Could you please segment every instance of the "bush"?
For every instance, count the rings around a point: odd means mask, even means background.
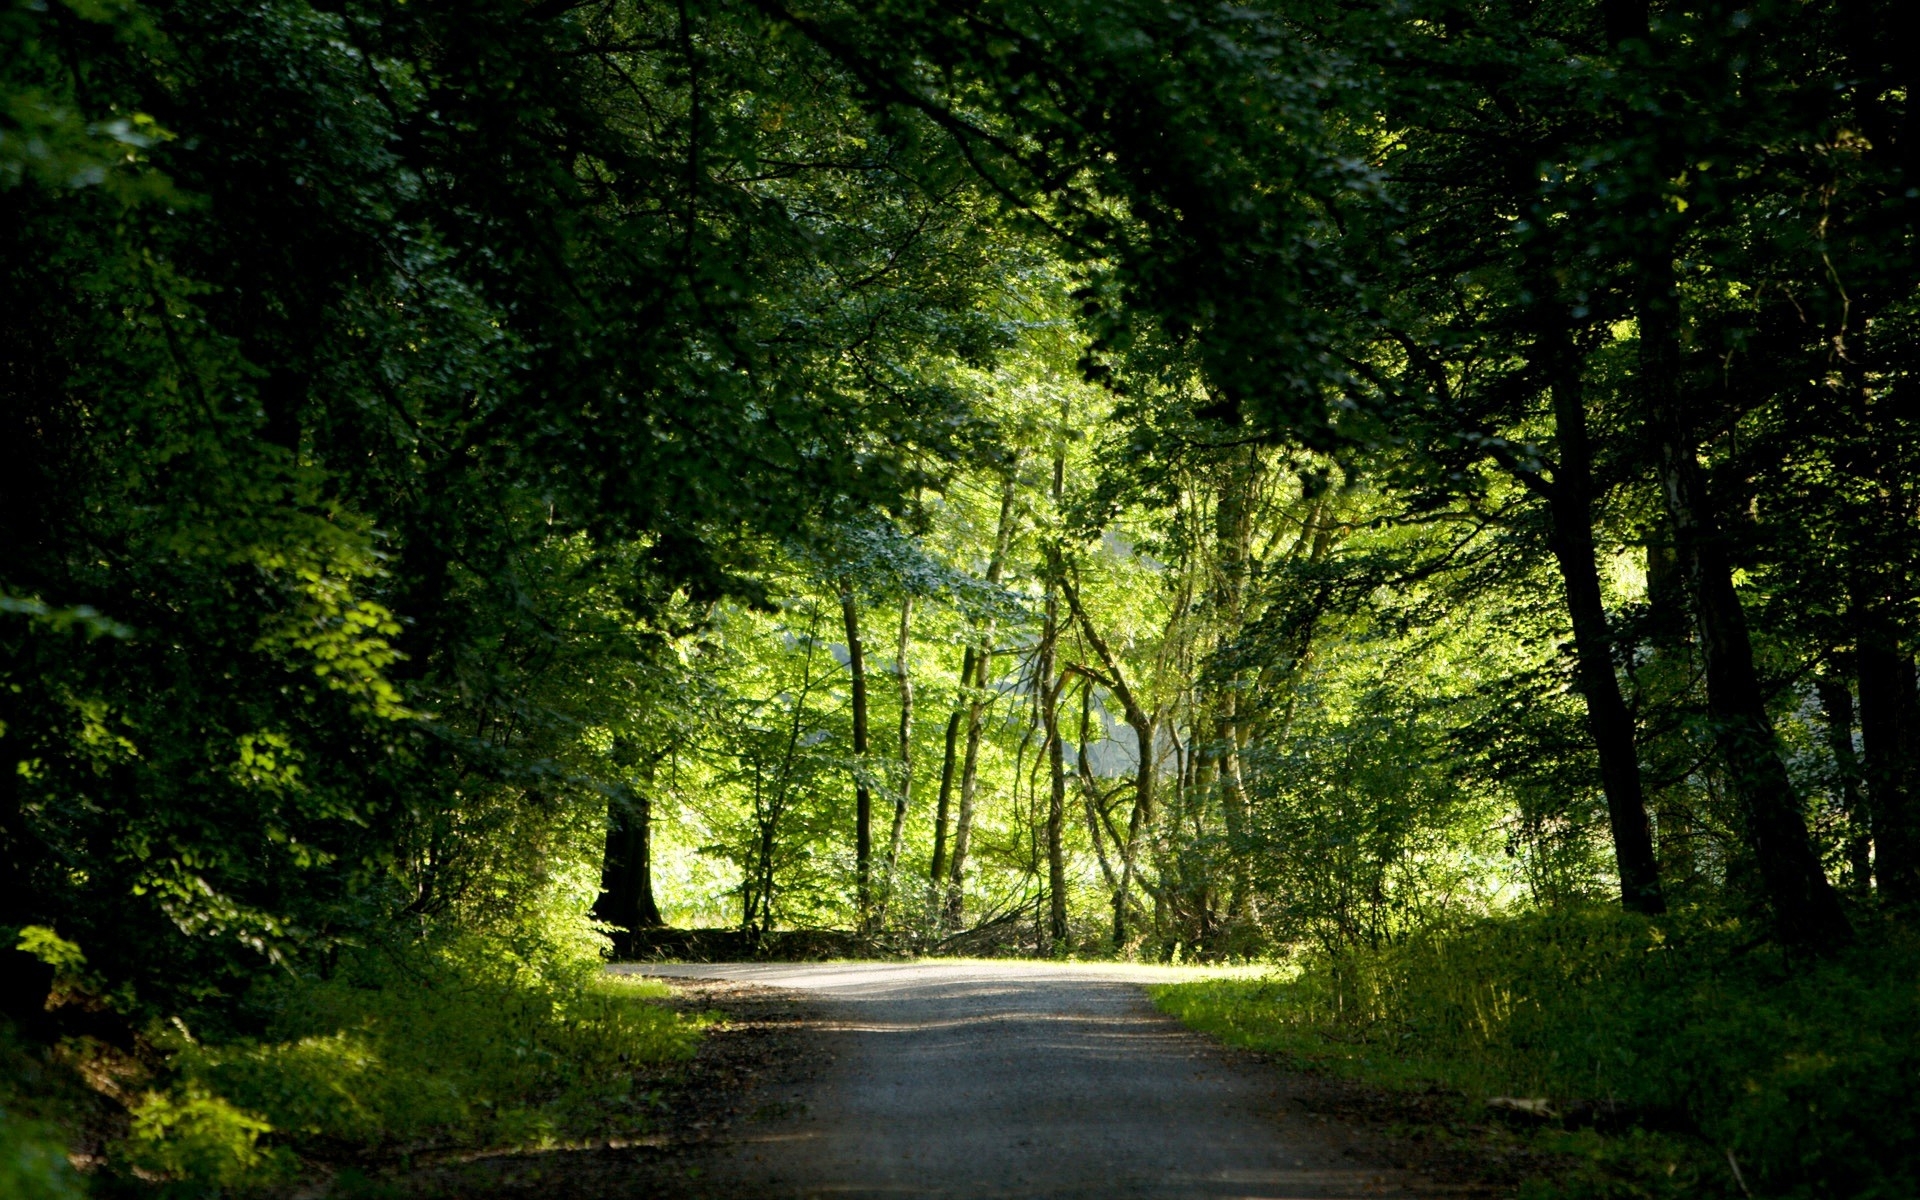
[[[1829,961],[1796,964],[1735,920],[1696,913],[1651,920],[1611,911],[1585,909],[1534,913],[1427,931],[1390,946],[1308,956],[1288,975],[1179,984],[1158,989],[1156,999],[1167,1011],[1234,1044],[1277,1052],[1383,1082],[1435,1081],[1481,1098],[1502,1095],[1617,1102],[1647,1125],[1678,1130],[1717,1161],[1738,1163],[1741,1181],[1723,1165],[1724,1189],[1780,1196],[1888,1198],[1920,1195],[1920,1100],[1912,1091],[1920,1072],[1920,947],[1898,931],[1878,931]]]
[[[268,1182],[287,1174],[293,1164],[285,1150],[277,1151],[260,1146],[261,1137],[272,1129],[268,1122],[209,1092],[197,1083],[188,1083],[172,1092],[150,1093],[132,1110],[132,1130],[120,1152],[123,1163],[143,1176],[167,1181],[169,1193],[192,1195],[216,1195],[223,1191]]]

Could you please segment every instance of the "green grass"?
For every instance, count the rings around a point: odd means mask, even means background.
[[[706,1020],[679,1015],[658,1003],[667,990],[657,982],[603,974],[591,963],[544,974],[512,963],[488,964],[470,949],[395,964],[370,960],[325,981],[278,982],[251,1000],[266,1029],[260,1036],[201,1042],[179,1025],[154,1031],[167,1056],[163,1076],[132,1108],[132,1131],[116,1153],[122,1172],[170,1181],[172,1192],[198,1195],[255,1191],[299,1179],[311,1159],[363,1165],[405,1159],[426,1151],[542,1146],[645,1129],[657,1098],[644,1082],[650,1070],[691,1058]]]
[[[1558,1183],[1558,1194],[1707,1195],[1910,1200],[1920,1189],[1920,950],[1909,933],[1875,930],[1856,947],[1819,963],[1792,963],[1736,921],[1689,914],[1649,921],[1606,910],[1531,914],[1425,933],[1389,947],[1313,956],[1264,978],[1217,978],[1154,988],[1156,1002],[1174,1016],[1233,1045],[1276,1053],[1302,1065],[1393,1087],[1440,1083],[1478,1101],[1497,1095],[1620,1102],[1642,1127],[1620,1136],[1553,1135],[1555,1147],[1582,1153],[1595,1167]]]

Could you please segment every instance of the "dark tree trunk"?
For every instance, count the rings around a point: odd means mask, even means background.
[[[651,888],[650,797],[641,791],[629,789],[609,800],[601,889],[592,913],[596,918],[623,931],[614,938],[616,954],[623,957],[633,954],[634,932],[664,925]]]
[[[1856,662],[1868,808],[1876,874],[1883,901],[1906,908],[1920,899],[1920,864],[1916,862],[1915,793],[1920,787],[1920,763],[1916,763],[1916,740],[1920,738],[1920,701],[1916,701],[1914,659],[1901,651],[1895,631],[1875,605],[1855,602],[1857,645]]]
[[[1552,548],[1562,581],[1574,636],[1577,676],[1598,758],[1624,908],[1654,915],[1666,911],[1643,790],[1632,717],[1623,696],[1613,661],[1613,643],[1602,598],[1592,527],[1592,453],[1586,424],[1585,401],[1572,348],[1562,328],[1548,334],[1553,341],[1552,385],[1558,464],[1547,498],[1552,522]]]
[[[1816,855],[1797,797],[1780,756],[1755,666],[1744,613],[1732,581],[1732,567],[1697,457],[1695,435],[1681,401],[1678,305],[1671,256],[1659,252],[1643,260],[1639,299],[1641,381],[1663,498],[1688,582],[1705,664],[1708,710],[1716,742],[1743,817],[1747,839],[1778,934],[1787,943],[1806,949],[1826,949],[1850,942],[1853,932]]]
[[[1086,821],[1090,837],[1103,878],[1110,890],[1118,888],[1118,878],[1113,870],[1106,850],[1099,807],[1101,797],[1088,755],[1092,693],[1092,681],[1083,679],[1082,695],[1076,756],[1076,775],[1082,791]]]
[[[1057,953],[1068,937],[1065,855],[1064,849],[1066,778],[1058,705],[1067,678],[1063,672],[1055,679],[1060,629],[1058,585],[1050,578],[1046,595],[1042,652],[1037,673],[1047,745],[1049,796],[1046,825],[1050,942]],[[1051,497],[1056,514],[1061,510],[1064,496],[1065,451],[1070,401],[1062,398],[1052,464]],[[1057,548],[1048,553],[1049,574],[1057,577],[1061,565]]]
[[[1845,848],[1850,889],[1857,898],[1864,899],[1872,892],[1872,870],[1870,823],[1864,807],[1861,784],[1862,774],[1853,742],[1854,714],[1853,698],[1843,674],[1828,671],[1817,678],[1816,687],[1825,719],[1828,747],[1834,762],[1835,779],[1848,825]]]
[[[851,677],[851,693],[855,796],[856,896],[860,924],[863,929],[870,923],[872,903],[871,874],[871,790],[868,775],[869,738],[867,681],[856,601],[850,585],[842,584],[840,595]]]
[[[970,645],[965,648],[959,678],[962,695],[950,714],[946,729],[941,777],[936,805],[934,841],[929,877],[937,888],[945,878],[948,830],[951,812],[952,787],[954,782],[959,735],[965,718],[966,704],[965,694],[971,687],[975,669],[976,648]]]

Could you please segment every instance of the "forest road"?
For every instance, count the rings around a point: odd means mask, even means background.
[[[1280,1200],[1416,1196],[1426,1191],[1414,1177],[1365,1163],[1330,1127],[1285,1106],[1272,1071],[1242,1061],[1152,1008],[1141,985],[1177,977],[1163,968],[1100,964],[933,962],[897,963],[637,965],[615,969],[689,978],[724,979],[801,990],[818,999],[832,1062],[809,1083],[764,1096],[705,1165],[710,1195],[737,1200],[831,1197],[1078,1198],[1190,1197]]]

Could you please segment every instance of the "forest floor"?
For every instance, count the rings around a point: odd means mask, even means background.
[[[643,965],[616,967],[666,979],[678,1008],[721,1015],[693,1063],[655,1079],[662,1116],[647,1136],[630,1141],[421,1164],[368,1190],[383,1196],[605,1200],[640,1196],[674,1200],[783,1200],[804,1197],[1285,1197],[1291,1200],[1510,1195],[1523,1179],[1550,1172],[1554,1164],[1494,1130],[1460,1128],[1457,1097],[1396,1092],[1300,1073],[1189,1031],[1151,1006],[1142,987],[1191,975],[1176,969],[1107,964],[930,961],[889,963]]]

